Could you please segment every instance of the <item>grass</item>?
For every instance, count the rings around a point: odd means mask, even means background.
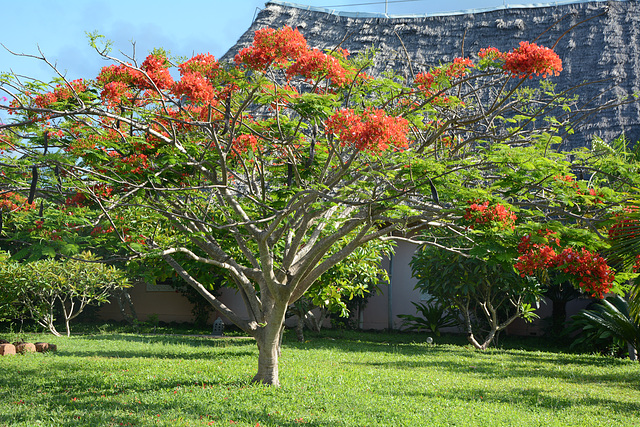
[[[425,335],[362,333],[328,331],[320,335],[310,335],[308,342],[301,344],[286,336],[280,366],[282,387],[278,389],[250,384],[257,362],[257,350],[252,340],[243,338],[213,339],[163,335],[140,335],[110,332],[64,338],[33,334],[20,336],[30,341],[48,341],[58,345],[58,353],[0,357],[0,426],[146,426],[150,425],[183,426],[433,426],[568,426],[640,426],[640,364],[607,357],[532,350],[537,342],[503,342],[503,348],[480,353],[465,346],[459,337],[442,337],[433,346],[424,343]]]

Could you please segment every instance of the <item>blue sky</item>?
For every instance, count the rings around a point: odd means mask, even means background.
[[[70,78],[93,78],[106,63],[89,47],[86,32],[96,31],[114,42],[114,52],[132,53],[132,41],[136,41],[136,57],[144,58],[153,47],[162,47],[175,55],[189,56],[195,53],[210,53],[217,57],[222,56],[249,27],[257,11],[264,7],[266,0],[48,0],[14,1],[2,0],[0,24],[0,43],[17,53],[38,54],[38,48]],[[433,13],[465,9],[501,6],[505,3],[512,4],[528,3],[528,1],[488,0],[388,0],[388,13],[397,15]],[[48,81],[54,74],[44,63],[31,59],[16,57],[0,47],[0,72],[12,72]],[[384,0],[298,0],[293,3],[329,8],[342,11],[385,12]]]

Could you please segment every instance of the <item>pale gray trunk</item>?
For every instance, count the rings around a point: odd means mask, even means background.
[[[280,353],[281,341],[286,309],[286,303],[282,304],[275,303],[272,308],[265,317],[266,322],[255,332],[255,337],[259,352],[258,365],[258,371],[252,381],[269,385],[280,386],[279,380],[278,361]]]

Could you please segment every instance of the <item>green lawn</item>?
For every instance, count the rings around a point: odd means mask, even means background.
[[[68,338],[56,338],[49,335],[23,335],[27,340],[52,342],[58,345],[58,353],[21,355],[0,357],[0,426],[60,426],[71,425],[94,426],[198,425],[277,426],[490,426],[497,425],[520,426],[640,426],[640,364],[606,357],[513,349],[505,342],[505,348],[480,353],[461,344],[458,338],[442,338],[433,345],[424,344],[425,335],[330,333],[313,336],[304,345],[285,338],[281,363],[281,389],[248,384],[257,365],[257,351],[252,340],[241,338],[218,339],[109,333]]]

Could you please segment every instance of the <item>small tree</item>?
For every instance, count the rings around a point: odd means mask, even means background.
[[[62,262],[54,259],[39,260],[31,263],[19,263],[7,260],[0,263],[0,292],[1,300],[10,301],[10,305],[18,312],[26,312],[40,325],[50,330],[53,335],[60,336],[55,326],[55,314],[58,309],[62,313],[67,337],[71,333],[70,322],[80,314],[89,305],[99,305],[107,302],[114,290],[130,286],[124,274],[114,267],[103,264],[90,252],[82,252],[78,258]]]
[[[358,248],[344,260],[332,267],[313,284],[304,296],[294,304],[292,310],[298,317],[296,332],[299,341],[304,342],[303,329],[305,325],[310,329],[319,332],[324,321],[328,319],[330,313],[334,313],[344,318],[348,317],[352,314],[348,308],[349,302],[355,299],[365,300],[367,295],[377,291],[379,283],[388,281],[388,273],[381,265],[382,257],[391,253],[393,245],[389,242],[373,241]],[[358,306],[358,314],[364,308]]]
[[[534,309],[542,295],[542,289],[538,281],[521,278],[508,262],[502,262],[493,257],[482,258],[462,252],[456,253],[436,247],[426,246],[416,253],[411,264],[414,276],[418,279],[416,289],[431,296],[434,301],[459,314],[469,342],[477,349],[484,350],[491,344],[497,333],[503,330],[516,319],[521,317],[527,320],[535,319]],[[470,243],[461,239],[454,239],[458,246],[462,248]]]

